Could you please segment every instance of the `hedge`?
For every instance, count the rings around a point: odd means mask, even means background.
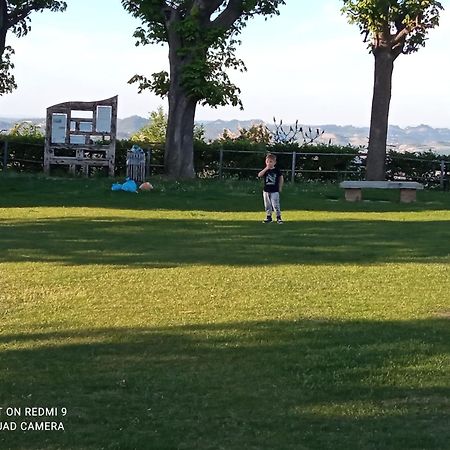
[[[296,181],[335,181],[343,179],[360,179],[364,177],[365,149],[351,146],[321,145],[305,146],[294,144],[266,146],[262,144],[228,140],[223,142],[217,141],[211,143],[195,142],[194,151],[194,163],[198,177],[211,178],[222,176],[242,179],[255,177],[258,171],[263,168],[265,155],[269,152],[277,154],[278,166],[285,172],[287,180],[292,178],[292,153],[296,152]],[[416,180],[430,185],[440,182],[441,160],[446,166],[445,178],[448,179],[448,167],[450,163],[450,155],[438,155],[430,150],[425,152],[405,153],[389,150],[386,160],[387,179],[397,179]],[[42,172],[44,138],[16,137],[8,136],[8,163],[7,168],[18,172]],[[164,146],[159,142],[154,144],[141,144],[142,148],[151,154],[151,174],[163,173]],[[119,140],[116,147],[116,173],[118,177],[124,176],[126,172],[126,152],[135,143],[128,140]],[[0,156],[3,152],[5,140],[0,140]],[[220,166],[220,154],[222,153],[222,170]],[[58,172],[64,173],[65,168],[59,168]],[[97,173],[104,173],[100,168]],[[4,158],[0,158],[1,165]]]

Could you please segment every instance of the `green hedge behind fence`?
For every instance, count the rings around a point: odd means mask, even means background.
[[[241,141],[226,141],[209,143],[195,142],[194,159],[197,176],[206,178],[223,177],[232,177],[242,179],[256,177],[257,172],[264,167],[264,157],[268,151],[277,154],[278,164],[289,181],[292,177],[293,152],[295,152],[295,180],[310,181],[338,181],[344,179],[360,179],[364,177],[365,149],[348,146],[324,145],[301,146],[294,144],[269,146]],[[430,185],[438,183],[442,186],[447,181],[450,162],[450,155],[442,156],[431,151],[411,153],[403,153],[390,150],[387,156],[386,165],[387,179],[403,179],[420,181]],[[7,147],[7,169],[19,172],[42,172],[44,138],[16,137],[8,136]],[[143,144],[140,146],[150,154],[150,175],[163,173],[164,144]],[[120,177],[126,174],[126,154],[133,144],[130,140],[117,141],[116,154],[116,175]],[[0,140],[0,155],[4,156],[4,140]],[[64,173],[65,168],[51,169],[58,173]],[[441,164],[445,164],[444,178],[441,174]],[[103,169],[98,169],[98,174],[103,174]],[[3,156],[0,161],[3,167]]]

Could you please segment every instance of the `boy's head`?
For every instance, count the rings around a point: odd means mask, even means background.
[[[275,166],[276,162],[276,156],[270,153],[266,155],[265,161],[266,165],[272,168]]]

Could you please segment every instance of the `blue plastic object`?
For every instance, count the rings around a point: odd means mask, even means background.
[[[130,179],[129,179],[124,183],[122,185],[122,190],[129,192],[137,192],[138,187],[135,181]]]
[[[120,190],[128,192],[132,192],[137,193],[138,186],[137,185],[135,181],[128,178],[127,178],[125,182],[121,184],[122,183],[114,183],[111,188],[112,191],[120,191]]]

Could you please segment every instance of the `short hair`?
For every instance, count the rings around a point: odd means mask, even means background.
[[[273,153],[268,153],[265,157],[265,159],[268,159],[276,161],[277,160],[276,155],[272,154]]]

